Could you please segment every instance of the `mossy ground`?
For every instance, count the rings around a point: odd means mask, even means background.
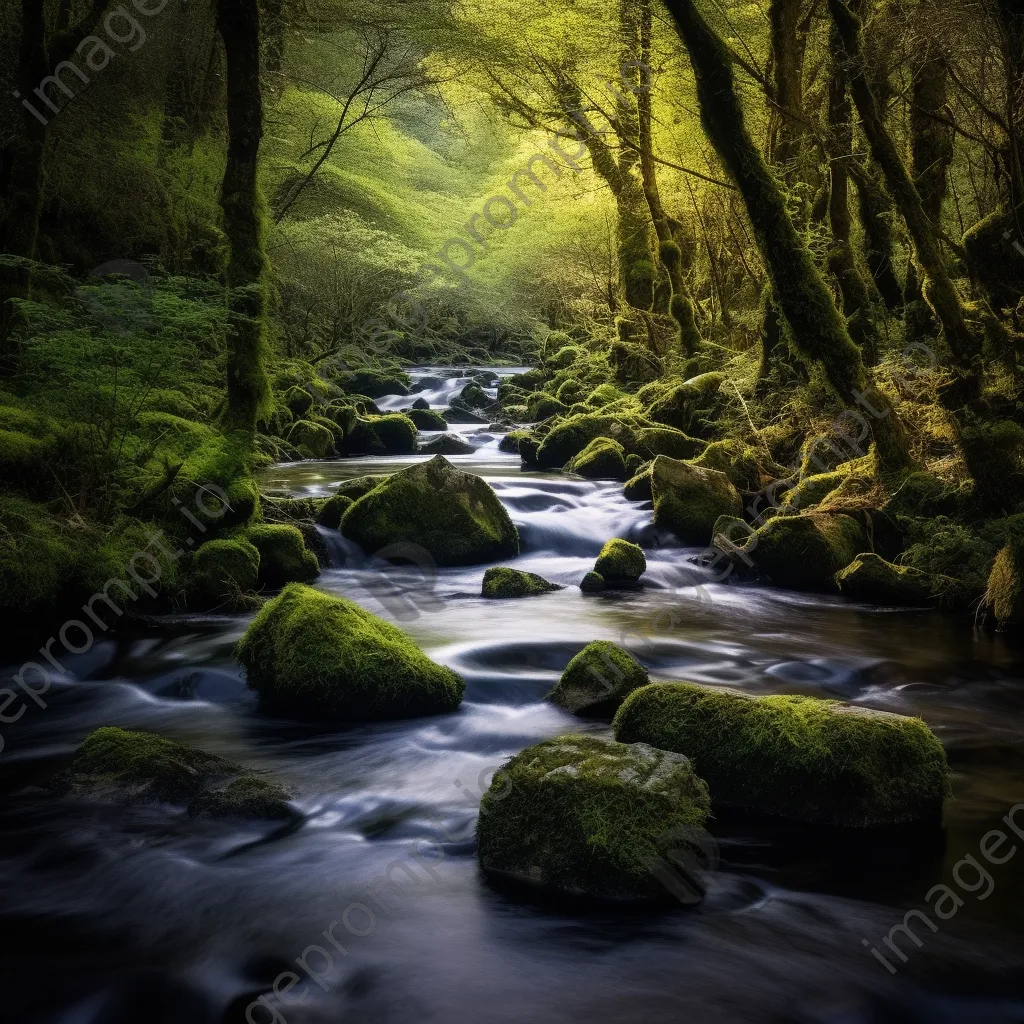
[[[623,742],[643,742],[690,756],[698,773],[707,780],[714,804],[810,822],[859,828],[938,820],[948,788],[948,770],[942,746],[924,723],[917,719],[801,696],[751,697],[741,692],[682,683],[654,683],[629,695],[617,713],[614,725],[616,737]]]
[[[477,828],[477,852],[484,870],[551,887],[573,894],[614,901],[663,900],[671,898],[651,871],[673,850],[698,845],[709,807],[707,788],[686,758],[642,745],[622,745],[587,736],[567,735],[530,747],[514,757],[498,772],[481,804]]]
[[[350,601],[298,584],[290,584],[259,612],[236,647],[236,656],[246,671],[248,685],[258,693],[264,706],[277,713],[298,717],[327,717],[354,720],[398,718],[451,711],[460,704],[465,684],[454,672],[431,661],[403,632]]]

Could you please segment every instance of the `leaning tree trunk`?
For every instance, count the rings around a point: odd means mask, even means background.
[[[830,36],[833,64],[829,86],[828,109],[828,149],[830,160],[829,217],[832,236],[829,264],[838,284],[850,334],[861,350],[864,361],[869,365],[877,363],[879,346],[878,330],[867,285],[856,259],[851,239],[852,219],[849,207],[849,164],[852,159],[853,137],[852,111],[845,74],[837,53],[838,41],[834,29]]]
[[[695,305],[686,282],[683,267],[683,252],[680,244],[681,226],[667,214],[662,204],[657,177],[657,167],[653,153],[652,120],[652,88],[649,70],[642,80],[637,82],[635,88],[636,97],[640,164],[643,189],[658,241],[658,255],[667,275],[670,286],[669,310],[677,325],[681,349],[688,356],[694,355],[703,340],[696,321]],[[640,23],[640,69],[651,67],[651,50],[652,15],[650,0],[641,0]]]
[[[916,262],[923,279],[923,294],[939,323],[958,368],[959,380],[943,393],[943,401],[953,409],[979,394],[980,386],[979,344],[967,326],[962,302],[949,275],[940,246],[938,230],[926,214],[919,194],[892,138],[885,127],[867,77],[860,20],[849,8],[847,0],[829,0],[829,7],[842,44],[850,87],[873,158],[884,176],[888,191],[904,219],[913,242]]]
[[[894,251],[894,236],[891,219],[894,212],[892,202],[879,178],[877,170],[871,163],[866,167],[856,160],[847,163],[847,170],[857,190],[859,219],[864,232],[864,256],[872,279],[887,309],[891,312],[898,312],[903,306],[903,290],[895,270]]]
[[[1024,205],[1024,9],[1019,0],[997,0],[1000,23],[1002,29],[1006,86],[1005,120],[1008,132],[1009,198],[1009,208],[1018,213]]]
[[[266,294],[262,206],[257,183],[258,156],[263,130],[263,116],[260,83],[260,47],[259,12],[256,0],[217,0],[217,26],[224,43],[227,71],[228,152],[220,199],[229,250],[227,277],[229,311],[227,357],[227,407],[224,421],[230,427],[251,433],[261,412],[269,402],[269,386],[264,362]]]
[[[706,22],[692,0],[667,0],[666,6],[674,18],[678,32],[689,53],[695,75],[702,122],[706,134],[742,195],[773,289],[774,296],[789,325],[793,341],[802,355],[820,367],[832,388],[843,400],[869,404],[878,414],[872,426],[880,464],[886,471],[897,471],[911,464],[906,437],[892,404],[873,385],[825,281],[793,224],[783,195],[747,129],[735,87],[730,52]]]

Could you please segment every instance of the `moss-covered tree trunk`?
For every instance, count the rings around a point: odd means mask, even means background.
[[[227,273],[229,313],[227,352],[227,405],[225,423],[233,429],[252,432],[270,397],[265,365],[264,323],[266,310],[265,256],[263,240],[263,211],[257,180],[259,150],[263,132],[263,113],[260,84],[260,25],[257,0],[217,0],[217,26],[224,43],[227,71],[228,152],[220,199],[230,252]]]
[[[1009,172],[1009,209],[1019,212],[1024,206],[1024,7],[1019,0],[997,0],[998,13],[1003,37],[1006,106],[1004,119],[1008,128],[1007,161]]]
[[[878,329],[867,284],[858,265],[852,243],[852,218],[849,206],[849,164],[852,159],[853,137],[852,111],[845,73],[836,53],[838,40],[834,29],[830,36],[833,63],[829,86],[828,111],[828,143],[830,180],[829,199],[829,216],[832,238],[829,260],[830,268],[838,283],[850,334],[861,350],[865,362],[870,366],[877,362],[879,345]]]
[[[804,357],[820,368],[836,393],[849,404],[866,404],[875,410],[872,427],[881,466],[888,471],[899,470],[910,463],[905,433],[891,404],[873,385],[825,281],[793,224],[781,191],[747,129],[733,78],[731,56],[726,46],[706,22],[692,0],[666,0],[693,67],[704,130],[741,193],[768,273],[776,300],[789,325],[793,342]]]
[[[847,163],[847,170],[854,183],[857,193],[859,219],[864,232],[864,250],[865,261],[875,286],[887,309],[892,312],[901,311],[903,303],[903,290],[895,269],[894,252],[895,244],[892,219],[895,214],[892,202],[885,190],[876,167],[870,164],[866,167],[856,160]]]
[[[884,123],[868,81],[860,20],[850,9],[846,0],[829,0],[829,8],[840,38],[852,95],[874,160],[883,174],[888,191],[904,219],[913,242],[916,262],[922,278],[923,294],[939,323],[958,369],[959,379],[944,394],[944,401],[952,407],[958,407],[978,393],[980,385],[979,345],[966,324],[963,305],[950,276],[941,249],[938,231],[925,212],[920,196],[892,138]]]

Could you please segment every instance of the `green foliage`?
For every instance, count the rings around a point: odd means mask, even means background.
[[[655,683],[628,696],[614,719],[616,738],[623,742],[642,742],[687,755],[709,786],[713,806],[732,807],[804,821],[853,828],[865,828],[939,819],[949,785],[946,758],[941,744],[921,720],[810,697],[778,695],[753,697],[739,691],[680,683]]]
[[[351,602],[298,584],[291,584],[261,609],[238,644],[235,654],[246,671],[247,682],[269,710],[298,717],[330,717],[348,720],[397,718],[455,710],[461,701],[465,685],[457,674],[429,660],[404,633]]]

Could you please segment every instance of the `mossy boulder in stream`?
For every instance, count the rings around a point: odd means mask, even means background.
[[[224,604],[235,605],[241,596],[256,589],[260,565],[260,554],[258,549],[246,539],[240,537],[233,539],[216,539],[205,542],[192,555],[188,580],[188,592],[190,604],[201,607],[214,606]]]
[[[336,495],[347,497],[355,501],[379,485],[386,478],[381,475],[366,475],[349,479],[340,484],[336,490]]]
[[[628,694],[649,682],[647,670],[624,649],[608,641],[596,641],[589,644],[570,660],[559,681],[548,695],[547,699],[573,713],[588,717],[611,717]]]
[[[683,543],[706,544],[710,541],[715,522],[721,515],[740,516],[742,509],[742,497],[723,472],[698,467],[690,463],[659,456],[651,466],[651,489],[654,506],[654,524],[672,531]]]
[[[439,412],[426,408],[414,408],[404,413],[413,423],[419,431],[448,431],[448,422]]]
[[[776,515],[757,530],[744,545],[743,550],[754,562],[758,570],[779,586],[800,590],[836,590],[836,574],[850,564],[867,545],[863,528],[854,518],[839,514],[810,513],[799,515]]]
[[[295,526],[283,524],[259,524],[246,528],[245,539],[259,551],[259,582],[261,586],[276,589],[290,582],[310,582],[319,575],[319,564],[315,555],[307,548],[301,532]]]
[[[323,458],[334,451],[335,445],[335,436],[330,429],[319,423],[306,419],[300,419],[291,425],[288,431],[287,440],[299,450],[305,457]]]
[[[249,687],[257,692],[268,711],[299,717],[326,717],[353,720],[389,719],[446,712],[458,707],[464,691],[464,681],[452,671],[431,661],[406,634],[352,602],[299,584],[290,585],[262,608],[236,647],[236,656],[245,669]]]
[[[580,584],[581,591],[585,593],[598,593],[606,590],[606,583],[603,577],[595,571],[591,570],[585,574]]]
[[[687,755],[710,788],[712,804],[812,823],[860,828],[939,820],[948,785],[948,770],[942,745],[922,720],[811,697],[778,695],[752,697],[740,691],[685,683],[655,683],[629,694],[614,719],[615,736],[624,743],[641,742]]]
[[[343,452],[347,455],[403,455],[414,454],[417,450],[417,426],[407,415],[395,413],[358,419],[352,428],[345,436],[343,444]]]
[[[527,748],[510,760],[496,775],[481,803],[477,831],[477,851],[483,869],[490,873],[528,883],[548,886],[574,895],[614,901],[668,900],[670,896],[652,871],[680,848],[699,846],[709,811],[708,787],[695,773],[687,758],[643,744],[625,745],[583,735],[566,735]]]
[[[400,371],[363,369],[340,373],[334,380],[349,395],[362,395],[372,398],[377,398],[392,395],[404,396],[409,394],[411,379],[408,374]]]
[[[536,574],[506,567],[493,567],[486,570],[482,585],[482,596],[491,599],[500,599],[519,598],[538,595],[564,589],[562,586],[550,582]]]
[[[565,465],[565,471],[591,479],[608,479],[624,481],[627,476],[625,461],[625,451],[619,442],[607,437],[599,437],[592,441]]]
[[[316,515],[316,523],[331,529],[338,529],[344,512],[355,502],[352,498],[344,495],[337,494],[327,499],[324,499]]]
[[[599,437],[606,437],[617,441],[630,451],[633,444],[633,431],[630,425],[618,417],[596,413],[569,416],[557,421],[543,439],[537,451],[537,463],[539,467],[545,469],[562,467],[574,456],[582,452],[590,442]]]
[[[314,405],[313,396],[306,390],[297,386],[291,386],[284,394],[284,404],[294,418],[301,419]]]
[[[860,553],[851,563],[836,574],[835,580],[840,591],[856,599],[881,604],[897,604],[926,605],[936,603],[938,590],[933,579],[930,575],[912,567],[897,566],[883,559],[877,553]]]
[[[455,434],[439,434],[419,446],[419,454],[438,455],[460,455],[473,453],[475,447]]]
[[[152,803],[187,804],[190,814],[221,818],[278,819],[295,817],[287,791],[276,783],[246,771],[242,766],[220,756],[149,733],[104,726],[91,733],[79,747],[70,766],[55,778],[51,790],[60,795],[103,799],[126,803]]]
[[[605,543],[594,565],[594,572],[598,573],[607,584],[636,583],[647,569],[646,559],[642,549],[637,545],[620,538],[614,538]]]
[[[397,472],[354,503],[342,519],[341,532],[371,553],[401,542],[414,544],[426,550],[439,565],[465,565],[499,561],[519,554],[519,533],[492,488],[482,478],[458,470],[440,454],[429,461]]]

